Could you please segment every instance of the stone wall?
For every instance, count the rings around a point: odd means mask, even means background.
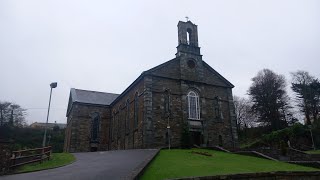
[[[309,171],[304,172],[302,171],[298,171],[292,172],[288,171],[286,172],[275,172],[255,173],[236,174],[226,175],[207,176],[199,177],[193,177],[177,178],[173,180],[316,180],[320,179],[320,171]]]
[[[176,147],[180,147],[180,140],[183,120],[182,117],[183,117],[181,103],[181,94],[180,81],[178,80],[171,79],[154,76],[152,78],[152,90],[151,88],[152,96],[152,109],[153,131],[154,141],[152,145],[154,147],[168,147],[168,139],[167,126],[169,120],[170,130],[170,136],[171,146]],[[169,94],[169,103],[170,115],[166,114],[165,107],[165,103],[166,89]]]
[[[0,175],[2,175],[6,173],[9,169],[10,163],[11,150],[10,147],[11,143],[9,142],[0,140]]]
[[[278,160],[283,161],[318,161],[320,158],[316,156],[313,156],[302,151],[291,148],[287,148],[285,151],[285,152],[282,152],[281,149],[271,148],[256,148],[254,149],[252,148],[247,150],[251,151],[255,151],[263,154]]]
[[[143,134],[144,126],[143,124],[144,120],[144,97],[145,93],[144,84],[144,80],[142,79],[139,81],[122,94],[120,96],[112,105],[111,114],[111,129],[110,133],[111,148],[112,150],[123,149],[127,149],[144,148]]]
[[[95,148],[100,151],[109,149],[108,145],[109,143],[108,138],[109,140],[109,132],[110,112],[110,108],[103,106],[98,106],[81,104],[73,104],[71,111],[67,120],[67,126],[66,131],[64,151],[69,152],[85,152],[92,151],[92,148]],[[99,137],[99,143],[91,143],[91,130],[92,122],[93,116],[92,118],[93,113],[99,113],[100,117],[99,132],[98,131]]]
[[[203,144],[206,146],[215,146],[219,144],[219,136],[222,136],[222,146],[230,148],[234,147],[237,140],[236,124],[231,90],[225,87],[217,86],[191,81],[185,81],[178,79],[169,78],[158,76],[152,76],[152,118],[154,130],[154,140],[153,147],[160,147],[167,146],[167,129],[168,119],[165,115],[164,106],[164,95],[166,90],[170,90],[170,102],[171,114],[169,118],[169,122],[171,131],[171,144],[176,147],[180,146],[180,142],[182,126],[184,123],[188,123],[188,110],[187,93],[191,90],[195,90],[199,93],[200,99],[200,108],[201,114],[200,114],[202,126],[199,128],[203,135]],[[217,119],[216,117],[221,115],[216,115],[214,109],[214,101],[217,96],[219,97],[221,111],[223,119]]]

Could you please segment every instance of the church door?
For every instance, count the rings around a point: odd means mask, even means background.
[[[190,132],[191,138],[191,144],[194,145],[200,146],[202,143],[202,137],[201,132],[196,132],[192,131]]]

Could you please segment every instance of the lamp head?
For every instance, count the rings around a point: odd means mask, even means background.
[[[50,84],[51,89],[52,88],[56,88],[57,86],[57,82],[54,82]]]

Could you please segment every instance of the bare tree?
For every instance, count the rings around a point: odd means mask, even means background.
[[[0,102],[0,126],[4,125],[5,124],[7,119],[7,115],[9,111],[8,111],[11,104],[10,102]]]
[[[0,126],[7,124],[11,126],[23,126],[26,124],[25,120],[26,110],[20,107],[20,105],[14,103],[8,102],[0,102]]]
[[[242,97],[234,96],[233,101],[234,99],[235,110],[237,118],[237,120],[238,130],[246,128],[254,127],[257,125],[256,121],[257,119],[255,115],[251,109],[252,105],[252,103],[247,99]]]

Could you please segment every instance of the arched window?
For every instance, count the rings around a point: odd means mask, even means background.
[[[129,125],[130,127],[129,120],[129,116],[130,118],[129,113],[129,99],[127,99],[126,104],[126,118],[125,116],[126,122],[125,121],[126,131],[125,129],[126,133],[129,133],[130,128]]]
[[[189,27],[187,30],[187,44],[191,45],[191,37],[192,31]]]
[[[115,134],[114,136],[115,130],[115,121],[116,123],[115,119],[116,113],[117,112],[113,111],[113,114],[110,125],[110,138],[113,142],[114,140]]]
[[[100,117],[99,113],[94,113],[92,117],[91,135],[91,141],[94,142],[98,142],[99,140],[99,129],[100,121]]]
[[[118,129],[117,131],[118,133],[117,132],[118,140],[121,136],[122,122],[123,122],[122,117],[123,117],[122,114],[122,107],[120,104],[118,108],[117,121],[117,125],[118,123],[117,129]]]
[[[188,105],[189,115],[189,119],[201,120],[200,119],[200,110],[199,101],[199,97],[197,93],[193,91],[190,91],[187,96],[188,98]]]
[[[138,116],[139,108],[138,97],[138,93],[136,93],[134,99],[134,128],[137,128],[138,122]]]

